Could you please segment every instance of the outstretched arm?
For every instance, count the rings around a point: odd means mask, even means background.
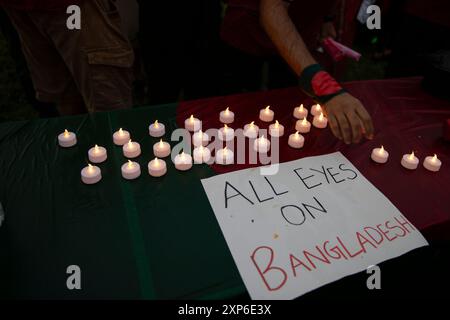
[[[287,4],[281,0],[261,0],[260,7],[260,19],[263,27],[283,58],[297,75],[307,81],[308,85],[302,88],[316,99],[323,98],[327,101],[322,103],[330,123],[330,127],[334,135],[348,144],[352,142],[356,143],[360,141],[363,134],[371,140],[374,131],[372,121],[370,116],[360,101],[343,90],[339,90],[340,86],[330,77],[319,77],[318,81],[324,81],[331,88],[336,87],[336,92],[328,96],[328,92],[319,98],[317,91],[314,91],[313,78],[308,78],[308,73],[314,76],[316,71],[310,72],[312,70],[317,69],[317,63],[307,48],[302,38],[288,14]],[[302,72],[307,68],[307,72]],[[321,70],[319,73],[325,73]]]

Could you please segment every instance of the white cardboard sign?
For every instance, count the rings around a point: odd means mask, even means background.
[[[326,284],[366,269],[370,266],[401,255],[411,250],[429,244],[420,233],[379,190],[374,187],[341,153],[306,158],[281,164],[277,175],[261,176],[259,168],[248,169],[203,179],[202,183],[249,294],[254,299],[292,299]]]

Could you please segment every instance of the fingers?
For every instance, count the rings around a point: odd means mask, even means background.
[[[355,110],[356,114],[358,115],[362,122],[364,126],[365,132],[365,137],[368,139],[372,139],[374,134],[374,129],[372,120],[370,115],[365,108],[361,105],[359,105]]]
[[[340,140],[342,140],[342,136],[340,132],[340,130],[338,122],[335,116],[334,115],[330,115],[328,118],[330,126],[332,132],[335,136],[336,137]]]
[[[355,112],[351,112],[346,114],[347,119],[350,125],[352,132],[352,142],[355,143],[359,143],[362,137],[362,131],[361,122],[359,118]]]
[[[346,144],[350,144],[352,140],[352,132],[349,123],[345,114],[341,113],[336,115],[339,124],[341,135],[342,136],[344,141]]]

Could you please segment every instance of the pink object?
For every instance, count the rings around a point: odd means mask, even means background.
[[[356,61],[359,61],[361,54],[351,49],[336,41],[329,37],[328,38],[323,39],[322,44],[324,48],[334,61],[339,61],[346,57],[353,59]]]

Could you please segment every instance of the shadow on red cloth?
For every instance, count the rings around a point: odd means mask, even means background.
[[[337,151],[341,152],[378,188],[392,201],[397,208],[421,230],[450,220],[450,146],[443,138],[442,128],[444,120],[450,117],[450,102],[432,97],[422,90],[420,84],[421,78],[405,78],[407,79],[377,80],[345,83],[344,87],[351,93],[362,101],[372,116],[376,131],[373,141],[364,140],[360,144],[348,146],[334,137],[328,128],[324,130],[312,128],[310,133],[305,134],[305,144],[303,149],[297,150],[290,148],[287,143],[288,136],[295,131],[295,120],[292,114],[293,108],[302,102],[310,108],[312,101],[297,88],[291,88],[182,102],[177,111],[177,125],[183,127],[185,119],[193,114],[203,121],[203,129],[220,128],[219,113],[228,106],[236,115],[236,121],[230,126],[237,129],[252,121],[262,128],[268,128],[268,124],[262,123],[258,118],[260,109],[270,104],[275,113],[275,118],[285,126],[285,135],[280,140],[280,163],[305,157],[326,154]],[[399,164],[403,154],[409,153],[413,150],[422,162],[426,156],[436,153],[443,162],[440,173],[429,173],[421,164],[416,171],[408,171]],[[384,145],[391,155],[387,164],[380,165],[370,161],[371,149]],[[246,168],[252,165],[236,165],[228,166],[212,165],[213,169],[218,173],[224,173]],[[450,239],[450,232],[446,232],[445,237]]]

